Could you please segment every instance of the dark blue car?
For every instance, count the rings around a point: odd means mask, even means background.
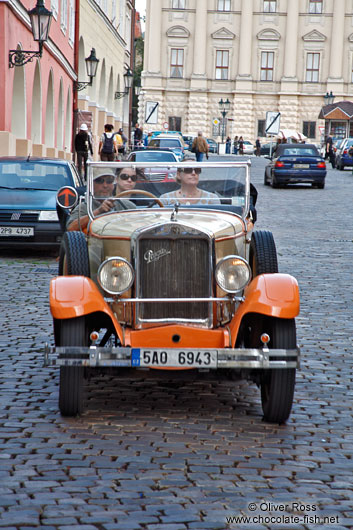
[[[313,144],[303,144],[289,143],[287,144],[279,144],[273,154],[271,161],[265,168],[264,185],[270,185],[275,188],[289,184],[306,183],[318,188],[323,189],[325,185],[326,169],[325,159],[319,153],[317,147]]]
[[[80,178],[73,163],[59,159],[42,158],[0,157],[0,248],[19,248],[50,247],[55,248],[60,246],[62,232],[56,208],[56,199],[57,191],[63,186],[82,187],[83,183]]]

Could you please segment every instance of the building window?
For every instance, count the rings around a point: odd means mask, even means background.
[[[51,0],[51,9],[53,13],[53,17],[56,19],[57,19],[58,11],[58,0]]]
[[[170,72],[170,76],[173,78],[182,78],[183,76],[184,51],[183,49],[171,49],[171,57]]]
[[[172,8],[175,9],[185,9],[185,0],[172,0]]]
[[[262,119],[260,120],[258,120],[257,132],[257,136],[260,137],[265,137],[266,135],[265,128],[266,124],[266,120]]]
[[[264,0],[264,12],[269,13],[269,12],[272,13],[276,12],[276,4],[277,4],[276,0]]]
[[[304,121],[303,124],[303,133],[306,137],[311,138],[316,138],[316,122],[314,121]]]
[[[218,50],[216,53],[216,79],[225,80],[229,79],[228,78],[229,62],[229,51],[225,50]]]
[[[231,5],[230,6],[231,2],[230,0],[218,0],[217,5],[217,11],[230,11]]]
[[[318,53],[308,53],[307,55],[306,70],[306,79],[305,77],[306,82],[318,83],[319,79],[319,74],[320,54]]]
[[[168,116],[168,121],[169,131],[181,131],[181,117],[171,116],[169,118]]]
[[[323,12],[323,1],[321,0],[309,0],[309,13],[320,14]]]
[[[68,0],[62,0],[61,5],[61,28],[64,33],[65,33],[67,28],[68,10]]]
[[[273,74],[274,56],[274,52],[262,52],[261,55],[261,70],[260,77],[261,81],[273,81]]]

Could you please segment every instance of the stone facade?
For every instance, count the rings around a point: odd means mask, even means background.
[[[165,123],[179,123],[184,134],[194,134],[201,129],[207,137],[221,134],[214,125],[214,118],[222,120],[218,103],[221,98],[230,100],[231,106],[226,118],[226,133],[233,137],[238,134],[254,142],[264,124],[267,110],[281,112],[281,128],[289,128],[303,132],[304,127],[310,128],[312,141],[319,142],[324,121],[317,118],[324,104],[323,95],[332,91],[338,101],[353,99],[352,78],[353,52],[353,0],[279,0],[275,1],[251,0],[147,0],[144,69],[142,76],[142,89],[139,101],[139,119],[145,130],[160,130]],[[146,101],[159,101],[157,124],[144,123]],[[223,60],[223,69],[215,66]]]

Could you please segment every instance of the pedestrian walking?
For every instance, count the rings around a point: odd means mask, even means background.
[[[335,154],[333,150],[333,139],[331,135],[329,135],[326,140],[326,146],[325,155],[325,159],[329,159],[329,160],[331,164],[332,168],[335,168]]]
[[[74,142],[77,159],[77,167],[79,175],[82,177],[82,165],[84,169],[84,179],[87,180],[87,162],[89,154],[93,155],[92,145],[88,128],[87,124],[83,123],[80,127],[80,131],[76,134]]]
[[[243,155],[244,153],[244,141],[242,136],[239,137],[238,145],[239,151],[239,155]]]
[[[238,152],[238,138],[237,134],[234,138],[233,145],[233,152],[236,156]]]
[[[255,148],[256,146],[255,152],[256,156],[260,156],[261,154],[261,143],[259,138],[257,138],[255,144]]]
[[[121,161],[121,159],[123,152],[124,149],[122,136],[121,136],[119,132],[115,133],[115,140],[117,148],[116,158],[114,158],[118,161]]]
[[[231,138],[228,136],[226,140],[226,154],[230,154],[231,150]]]
[[[118,147],[118,151],[121,155],[125,155],[128,141],[128,139],[123,130],[123,128],[120,128],[118,132],[119,133],[121,137],[123,142],[123,146]]]
[[[104,132],[100,138],[99,149],[98,151],[101,159],[101,161],[114,161],[117,153],[117,146],[114,131],[113,133],[114,128],[112,124],[105,124],[104,128]]]
[[[140,128],[138,123],[136,123],[134,133],[134,148],[135,150],[140,148],[142,146],[143,134],[142,128]]]
[[[200,131],[199,130],[198,135],[192,142],[191,152],[196,154],[196,161],[201,162],[202,162],[204,156],[205,154],[207,159],[208,159],[209,147],[207,142],[203,136],[202,132]]]

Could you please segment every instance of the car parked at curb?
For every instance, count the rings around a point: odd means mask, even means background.
[[[289,143],[287,144],[279,144],[276,149],[269,164],[266,166],[264,176],[264,185],[270,185],[275,188],[289,184],[293,184],[302,183],[309,184],[320,189],[324,189],[327,170],[325,161],[314,144],[305,144]]]
[[[209,153],[217,153],[218,151],[218,145],[216,141],[214,139],[210,138],[206,138],[207,144],[208,142],[209,149]]]
[[[290,415],[300,354],[297,344],[295,319],[299,312],[299,288],[294,276],[278,272],[276,247],[271,231],[254,229],[256,193],[250,182],[250,162],[230,162],[178,163],[174,165],[177,176],[174,182],[145,182],[143,186],[114,195],[114,184],[111,178],[106,184],[112,191],[103,197],[117,204],[116,208],[98,215],[97,203],[102,189],[93,180],[97,170],[107,171],[108,164],[112,175],[121,167],[147,172],[153,165],[134,162],[89,163],[86,201],[89,220],[83,231],[66,231],[61,248],[58,276],[52,279],[50,286],[50,308],[53,319],[55,348],[45,348],[45,365],[60,367],[59,406],[62,416],[75,416],[84,410],[85,379],[92,374],[113,374],[118,380],[122,377],[149,377],[174,379],[249,380],[260,387],[264,420],[282,424]],[[148,206],[131,207],[125,202],[122,210],[120,202],[136,194],[145,195]],[[156,205],[150,208],[151,197]]]
[[[58,190],[64,186],[75,188],[83,188],[83,182],[80,177],[73,162],[52,158],[26,157],[0,157],[0,248],[19,248],[48,247],[59,248],[63,232],[59,220],[56,208],[56,198]]]
[[[336,168],[343,171],[345,167],[353,167],[353,157],[350,153],[350,149],[353,145],[353,138],[344,138],[341,142],[336,151]]]

